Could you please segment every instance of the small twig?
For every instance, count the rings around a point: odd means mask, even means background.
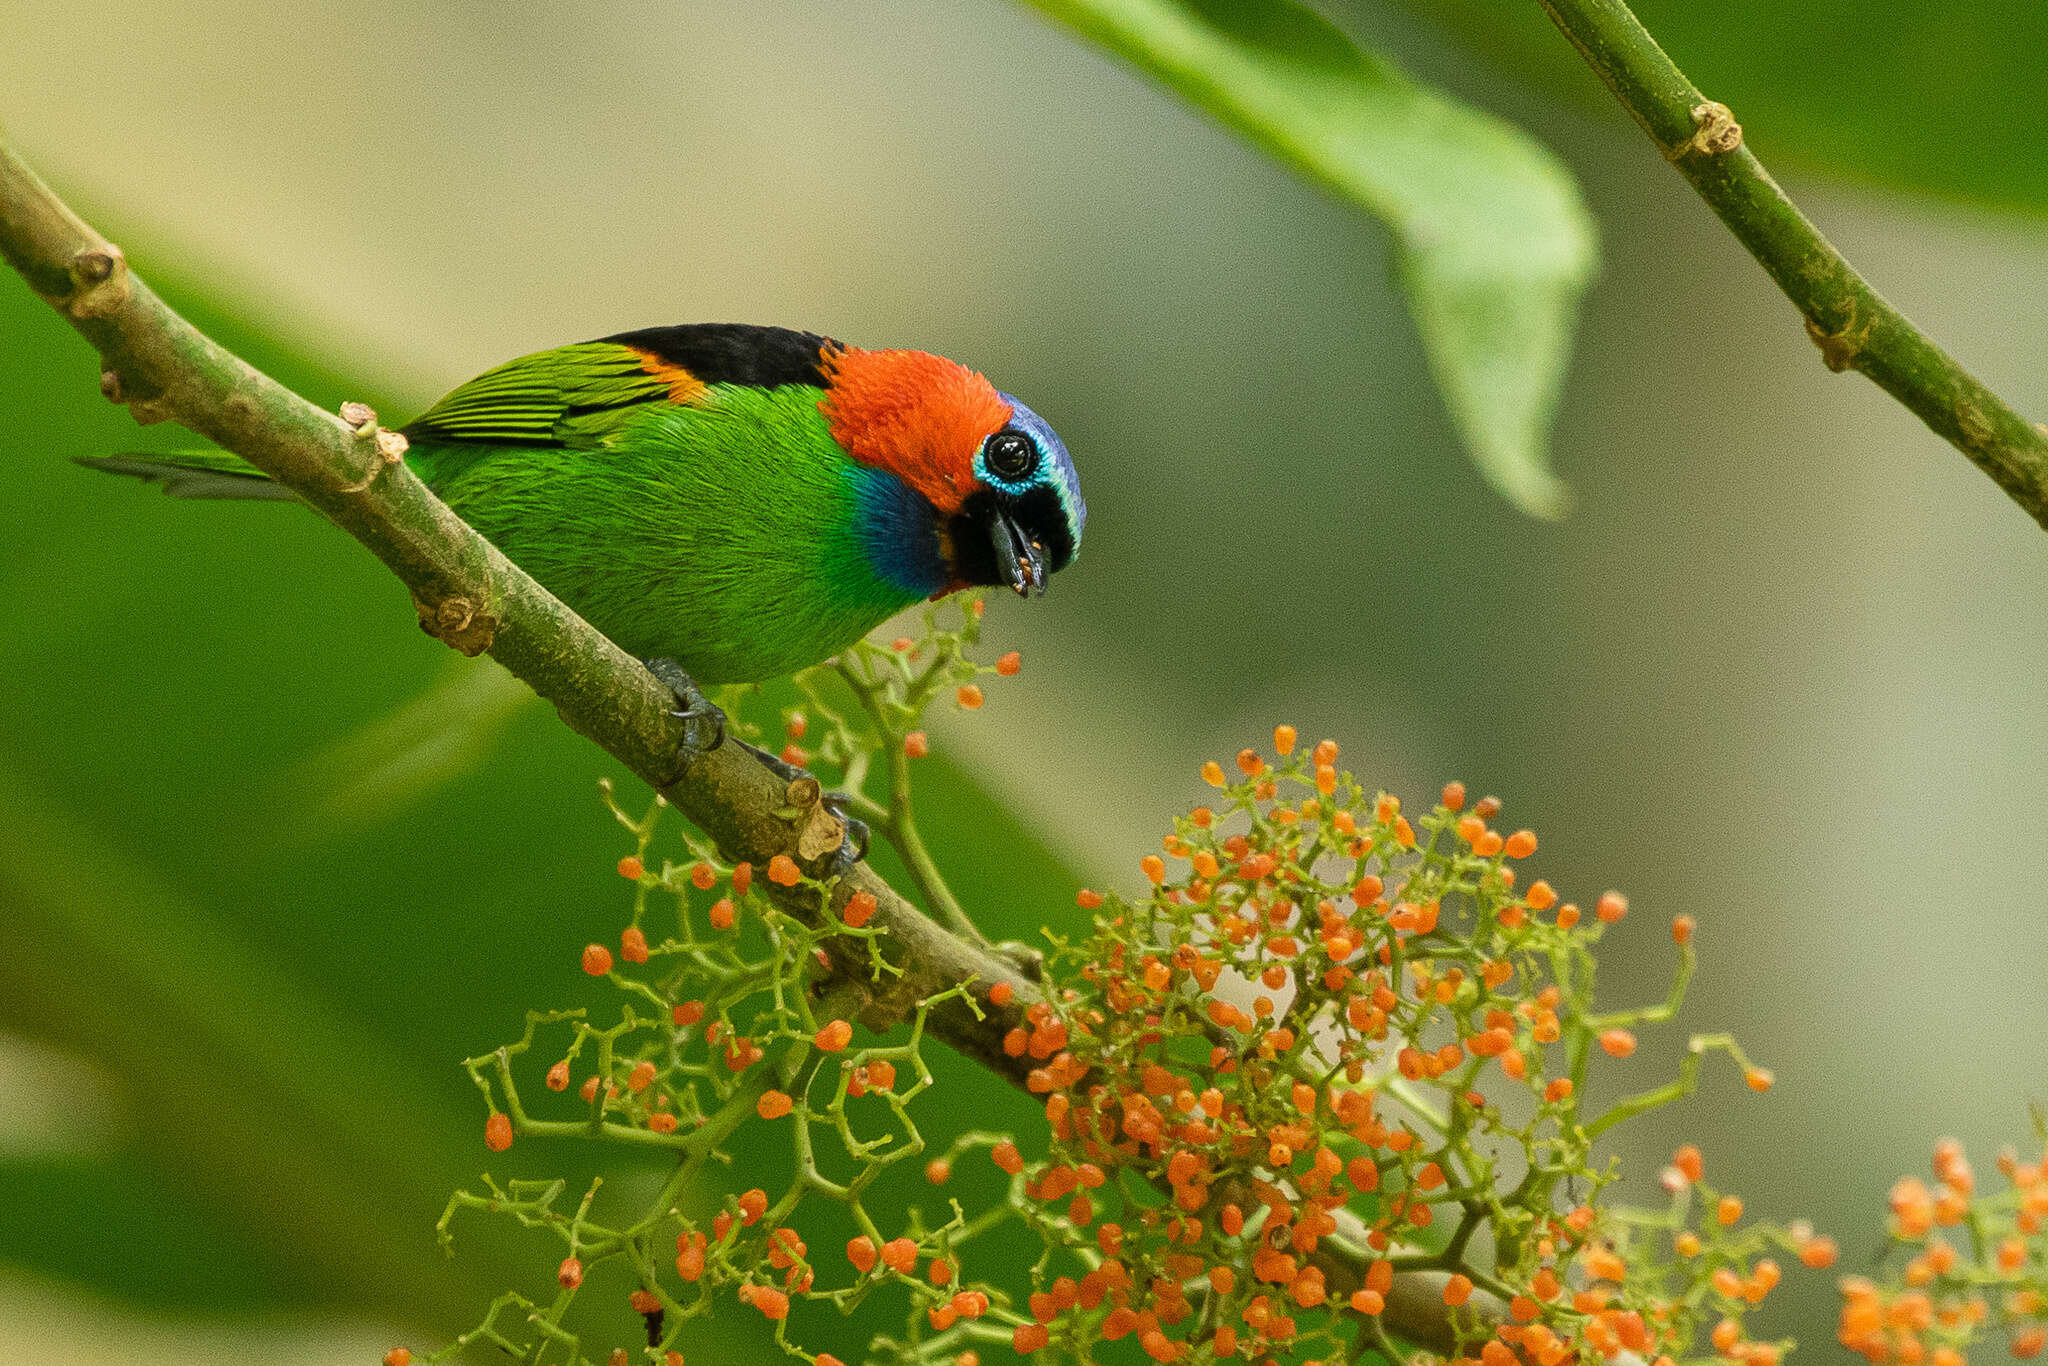
[[[1727,106],[1707,99],[1665,53],[1622,0],[1539,0],[1545,10],[1634,118],[1799,310],[1829,370],[1858,369],[1970,458],[2034,519],[2048,529],[2048,434],[2008,406],[1877,293],[1786,195],[1743,141],[1742,129]]]

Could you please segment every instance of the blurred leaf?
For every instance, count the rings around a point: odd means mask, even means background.
[[[1851,7],[1766,0],[1728,0],[1708,7],[1677,0],[1635,0],[1631,7],[1674,60],[1709,96],[1732,106],[1748,140],[1768,161],[1820,169],[1894,188],[2024,212],[2048,212],[2048,63],[2048,7],[2037,0],[1962,0],[1938,5],[1916,0],[1869,0]],[[1400,0],[1406,7],[1437,20],[1509,70],[1611,110],[1614,101],[1536,5],[1524,0]]]
[[[1488,480],[1517,506],[1539,517],[1561,515],[1569,494],[1546,466],[1547,431],[1570,351],[1577,305],[1596,264],[1595,230],[1567,170],[1521,131],[1419,84],[1294,0],[1031,0],[1038,8],[1129,60],[1310,177],[1370,210],[1393,231],[1400,273],[1437,381],[1462,437]]]
[[[528,687],[495,663],[450,655],[437,679],[426,689],[293,768],[280,801],[296,800],[310,807],[304,816],[281,827],[292,841],[342,838],[387,819],[436,790],[480,769],[518,711],[539,701]]]

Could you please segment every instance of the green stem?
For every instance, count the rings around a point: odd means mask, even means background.
[[[878,730],[891,790],[887,808],[863,796],[849,803],[855,814],[878,824],[883,834],[901,858],[933,913],[941,922],[976,946],[986,946],[988,941],[950,889],[922,839],[914,817],[910,760],[901,735],[887,722],[880,685],[866,680],[852,665],[842,662],[839,671]]]
[[[1544,9],[1633,117],[1805,317],[1807,329],[1830,370],[1858,369],[1973,461],[2037,522],[2048,528],[2048,431],[2018,414],[1880,296],[1794,204],[1742,141],[1742,130],[1726,107],[1710,101],[1693,85],[1621,0],[1539,0]]]

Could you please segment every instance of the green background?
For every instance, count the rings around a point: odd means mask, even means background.
[[[1763,1098],[1712,1066],[1703,1097],[1618,1135],[1616,1152],[1647,1179],[1679,1140],[1701,1141],[1715,1180],[1767,1216],[1810,1215],[1858,1261],[1875,1246],[1886,1186],[1951,1132],[1987,1161],[2048,1083],[2038,979],[2048,935],[2039,853],[2048,823],[2048,541],[1983,478],[1865,383],[1823,371],[1795,316],[1528,7],[1337,5],[1330,12],[1428,78],[1537,132],[1576,170],[1603,228],[1604,262],[1561,409],[1554,459],[1578,506],[1556,525],[1512,513],[1461,456],[1388,273],[1382,232],[1117,64],[1018,8],[944,0],[644,7],[372,4],[98,6],[104,44],[85,62],[50,7],[0,0],[0,115],[32,158],[222,337],[323,403],[363,397],[395,416],[508,355],[649,322],[733,318],[818,328],[866,345],[921,345],[976,364],[1057,424],[1083,470],[1092,516],[1086,554],[1045,602],[991,608],[991,641],[1023,648],[1026,669],[973,718],[942,717],[928,831],[968,903],[1001,933],[1070,922],[1072,879],[1130,881],[1197,768],[1286,720],[1343,742],[1347,764],[1415,799],[1457,775],[1542,832],[1541,874],[1578,896],[1620,885],[1638,908],[1603,964],[1616,1001],[1662,991],[1672,913],[1698,916],[1704,967],[1682,1026],[1650,1032],[1614,1086],[1664,1076],[1691,1029],[1734,1028],[1780,1082]],[[624,915],[617,833],[592,793],[609,760],[416,631],[401,588],[341,535],[289,507],[170,503],[65,459],[161,442],[96,397],[90,351],[18,285],[0,285],[0,1360],[351,1362],[462,1327],[491,1290],[546,1270],[547,1253],[477,1229],[445,1263],[429,1231],[446,1191],[487,1166],[460,1057],[514,1034],[522,1008],[579,1000],[573,953]],[[2048,178],[2037,6],[1764,4],[1643,6],[1645,19],[1877,285],[2024,411],[2048,412]],[[1831,1285],[1793,1275],[1765,1322],[1833,1354]],[[590,1171],[591,1153],[524,1145],[487,1164],[500,1175]],[[962,1073],[962,1105],[1018,1105]],[[701,1361],[760,1345],[750,1325]]]

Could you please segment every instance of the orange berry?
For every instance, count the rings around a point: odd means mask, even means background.
[[[915,1269],[917,1249],[915,1242],[908,1238],[898,1238],[884,1244],[880,1253],[882,1262],[892,1270],[907,1275]]]
[[[980,687],[972,683],[963,685],[957,690],[956,699],[960,707],[967,710],[979,709],[984,703],[984,696]]]
[[[1273,735],[1274,745],[1276,753],[1283,757],[1291,754],[1297,742],[1298,735],[1295,727],[1285,724],[1276,725]]]
[[[1082,889],[1076,892],[1076,904],[1082,909],[1092,910],[1101,907],[1104,899],[1101,893],[1088,889]]]
[[[1503,846],[1503,850],[1507,857],[1517,859],[1524,858],[1535,852],[1538,846],[1537,836],[1531,830],[1523,829],[1516,832],[1507,838]]]
[[[626,1084],[629,1091],[637,1094],[643,1091],[653,1082],[657,1069],[653,1061],[641,1060],[635,1064],[629,1073]]]
[[[852,1026],[846,1020],[833,1020],[818,1030],[814,1038],[815,1045],[822,1051],[831,1052],[841,1051],[850,1043],[852,1036]]]
[[[644,932],[638,925],[626,927],[621,934],[621,956],[625,961],[633,963],[646,963],[649,959],[649,949]]]
[[[732,928],[736,920],[736,905],[730,898],[721,898],[713,904],[708,913],[709,921],[714,930],[724,931]]]
[[[996,1144],[991,1150],[991,1160],[1005,1173],[1013,1176],[1022,1171],[1024,1163],[1020,1152],[1013,1142],[1005,1140]]]
[[[643,862],[638,856],[629,855],[620,859],[617,866],[617,871],[622,878],[633,881],[637,881],[644,875],[644,867]]]
[[[856,929],[864,927],[878,910],[878,903],[873,894],[864,890],[858,890],[850,896],[842,909],[841,918],[846,925]]]
[[[552,1064],[545,1077],[545,1083],[549,1090],[559,1092],[566,1090],[570,1077],[569,1062],[565,1059]]]
[[[1637,1042],[1634,1035],[1627,1030],[1618,1028],[1604,1031],[1599,1035],[1598,1042],[1602,1050],[1610,1056],[1618,1059],[1628,1057],[1636,1050]]]
[[[1461,810],[1466,799],[1466,788],[1462,782],[1452,781],[1443,786],[1440,799],[1443,806],[1450,811],[1455,812]]]
[[[1572,1081],[1568,1078],[1555,1078],[1547,1084],[1544,1091],[1544,1097],[1547,1102],[1557,1103],[1572,1096],[1574,1088]]]
[[[1049,1331],[1044,1324],[1032,1323],[1017,1325],[1013,1330],[1012,1339],[1013,1350],[1020,1354],[1031,1354],[1043,1349],[1049,1341]]]
[[[1158,855],[1145,855],[1140,862],[1141,872],[1155,886],[1164,882],[1165,866],[1163,861]]]
[[[906,756],[912,759],[919,759],[927,756],[929,752],[929,740],[926,732],[920,730],[907,733],[902,743]]]
[[[510,1148],[513,1141],[513,1126],[509,1115],[502,1112],[490,1114],[485,1127],[485,1140],[487,1148],[494,1152],[502,1152]]]
[[[1811,1269],[1824,1269],[1834,1264],[1838,1254],[1837,1246],[1832,1238],[1823,1236],[1812,1239],[1799,1248],[1799,1254],[1802,1264]]]
[[[583,1269],[580,1260],[573,1255],[564,1259],[558,1267],[557,1280],[564,1288],[573,1290],[581,1286],[583,1275]]]
[[[780,1321],[787,1317],[789,1306],[788,1298],[783,1292],[767,1287],[744,1287],[742,1293],[743,1302],[749,1303],[771,1321]]]
[[[1470,1278],[1460,1273],[1453,1273],[1446,1282],[1442,1294],[1445,1304],[1455,1307],[1464,1304],[1469,1298],[1474,1287]]]
[[[1767,1069],[1752,1066],[1745,1069],[1744,1076],[1745,1083],[1753,1090],[1761,1093],[1770,1090],[1774,1083],[1774,1074]]]
[[[672,1019],[677,1026],[688,1027],[703,1019],[706,1012],[705,1002],[693,1000],[677,1004],[672,1010]]]
[[[717,870],[707,862],[700,861],[693,866],[690,873],[691,884],[699,890],[708,890],[717,883]]]
[[[1703,1156],[1695,1145],[1687,1144],[1678,1149],[1673,1156],[1672,1163],[1690,1182],[1697,1182],[1703,1179]]]
[[[1611,924],[1617,922],[1625,916],[1628,910],[1628,900],[1623,894],[1611,890],[1603,893],[1597,901],[1595,914],[1601,922]]]
[[[795,861],[786,854],[778,854],[771,859],[767,871],[767,876],[771,882],[784,887],[794,886],[801,879],[801,871]]]
[[[793,1099],[787,1094],[778,1090],[770,1090],[762,1095],[756,1105],[757,1114],[765,1120],[778,1119],[790,1113],[794,1105]]]
[[[1359,1289],[1350,1296],[1350,1307],[1358,1312],[1369,1315],[1376,1315],[1382,1312],[1385,1305],[1384,1296],[1380,1291],[1369,1289]]]
[[[872,1239],[865,1236],[858,1236],[848,1242],[846,1249],[846,1254],[849,1261],[858,1271],[865,1275],[876,1263],[878,1256],[877,1248]]]
[[[1001,676],[1008,677],[1015,676],[1021,669],[1021,653],[1017,651],[1010,651],[999,657],[995,666],[996,672]]]
[[[1734,1224],[1741,1217],[1743,1210],[1743,1202],[1735,1195],[1725,1195],[1720,1198],[1716,1208],[1716,1220],[1724,1226]]]
[[[1674,917],[1672,924],[1672,936],[1675,942],[1681,945],[1689,943],[1696,927],[1696,922],[1692,916],[1680,914]]]
[[[950,1177],[952,1169],[950,1161],[944,1158],[934,1158],[926,1164],[925,1173],[927,1181],[935,1185],[944,1184]]]
[[[592,976],[604,976],[612,970],[613,958],[609,948],[601,944],[590,944],[583,949],[581,957],[582,970]]]
[[[410,1350],[401,1346],[390,1350],[383,1358],[383,1366],[410,1366],[411,1356]]]
[[[992,1004],[998,1007],[1007,1007],[1014,1000],[1014,989],[1009,982],[998,982],[989,990],[989,999]]]

